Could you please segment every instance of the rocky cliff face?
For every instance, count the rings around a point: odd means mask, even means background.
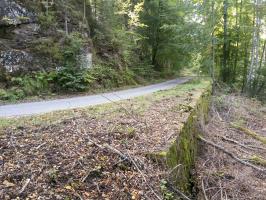
[[[31,51],[28,49],[33,40],[35,40],[38,36],[38,31],[39,27],[36,23],[36,14],[33,12],[22,6],[18,3],[14,1],[10,0],[0,0],[0,69],[2,73],[17,73],[21,71],[34,70],[40,67]]]
[[[18,25],[27,23],[31,23],[35,21],[36,19],[36,14],[33,13],[28,11],[28,10],[20,5],[14,1],[10,0],[0,0],[0,24],[1,26],[4,25],[8,26],[13,25]]]
[[[64,9],[59,1],[54,3],[49,11],[49,15],[47,15],[45,8],[40,1],[14,0],[0,0],[0,81],[5,79],[6,75],[12,75],[29,74],[30,72],[42,70],[54,70],[62,64],[62,53],[65,48],[64,39],[66,35],[64,28],[65,24],[64,17]],[[69,12],[68,27],[69,33],[74,32],[80,32],[79,27],[82,20],[82,6],[80,9],[81,2],[75,0],[69,3],[72,7],[74,14]],[[81,48],[81,54],[77,59],[82,68],[87,68],[92,65],[91,50],[90,43],[84,44],[84,49]],[[81,16],[76,14],[81,12]]]

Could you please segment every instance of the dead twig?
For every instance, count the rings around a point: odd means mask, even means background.
[[[248,147],[257,149],[266,151],[266,148],[258,146],[251,145],[247,145]]]
[[[46,142],[43,143],[39,145],[35,148],[37,150],[46,144]]]
[[[147,181],[145,176],[141,170],[139,168],[135,161],[131,158],[130,153],[129,155],[128,153],[129,157],[139,173],[140,173],[144,181],[147,185],[152,193],[156,196],[157,199],[162,200],[164,200],[155,192]]]
[[[103,95],[100,95],[112,103],[116,104],[118,106],[124,110],[125,110],[128,115],[132,117],[132,119],[133,119],[138,123],[144,123],[146,127],[146,130],[148,130],[148,125],[146,121],[142,122],[144,121],[139,120],[136,116],[132,110],[131,112],[125,107],[121,105],[123,104],[120,104],[115,101],[114,101],[111,99]],[[120,98],[117,94],[116,96],[118,96]]]
[[[110,150],[114,153],[118,154],[122,159],[129,161],[132,161],[127,157],[129,156],[127,156],[118,150],[108,144],[104,144],[104,148],[106,148]]]
[[[30,182],[32,180],[28,178],[29,179],[26,179],[25,183],[19,192],[19,194],[22,194]]]
[[[112,152],[119,155],[122,159],[126,160],[133,164],[137,170],[141,175],[144,181],[147,185],[151,191],[156,197],[158,200],[162,200],[162,199],[152,188],[148,183],[145,176],[133,158],[132,159],[129,153],[128,156],[127,156],[115,148],[108,144],[104,144],[103,146],[98,144],[94,141],[89,138],[90,143],[91,142],[98,147],[102,149],[106,149],[106,148],[110,150]]]
[[[215,114],[216,113],[217,116],[220,121],[224,121],[223,120],[220,115],[216,108],[213,106],[212,105],[212,110]]]
[[[201,183],[202,182],[201,186],[202,184],[202,189],[205,200],[209,200],[208,199],[205,188],[204,184],[204,180],[202,179]]]
[[[204,138],[201,136],[198,137],[198,138],[205,143],[214,147],[220,150],[231,157],[238,162],[242,164],[247,166],[264,173],[266,174],[266,171],[265,170],[254,165],[248,162],[242,160],[236,156],[232,153],[223,148],[223,147],[213,143],[212,141],[209,141]]]
[[[235,140],[222,136],[217,136],[220,137],[224,140],[238,145],[244,148],[251,150],[254,150],[252,148],[241,143]]]

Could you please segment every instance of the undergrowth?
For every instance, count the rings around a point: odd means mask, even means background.
[[[129,85],[135,85],[151,80],[156,77],[146,77],[149,75],[138,76],[134,71],[129,69],[121,70],[115,69],[109,66],[95,65],[93,68],[85,70],[77,69],[70,67],[64,67],[56,71],[48,72],[40,72],[30,75],[25,75],[20,77],[16,77],[12,78],[8,84],[8,87],[4,89],[0,89],[0,100],[9,101],[14,101],[23,99],[27,97],[34,96],[45,96],[49,95],[53,93],[60,94],[64,94],[76,92],[93,91],[97,89],[108,89],[121,87]]]
[[[116,62],[112,64],[110,63],[100,62],[89,69],[85,69],[81,67],[81,63],[78,59],[82,49],[87,42],[80,33],[74,32],[62,39],[61,44],[49,40],[43,41],[40,45],[35,47],[37,52],[41,51],[43,55],[57,60],[58,64],[57,68],[49,71],[37,72],[10,78],[0,78],[0,80],[5,80],[3,85],[0,89],[0,100],[5,101],[10,101],[12,102],[35,96],[48,96],[53,93],[58,94],[67,94],[75,92],[94,91],[97,89],[108,89],[121,87],[130,85],[134,85],[158,78],[163,77],[164,73],[155,72],[152,66],[146,65],[131,67],[120,67],[115,65]],[[60,45],[64,47],[60,49]]]

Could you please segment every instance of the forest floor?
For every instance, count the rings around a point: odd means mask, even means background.
[[[129,100],[107,104],[99,106],[52,113],[39,116],[15,119],[0,119],[0,199],[103,199],[118,200],[137,199],[167,199],[174,198],[173,192],[168,190],[165,185],[170,172],[162,165],[148,158],[147,153],[160,151],[168,147],[169,143],[177,137],[181,127],[189,115],[191,107],[195,106],[197,100],[205,89],[210,85],[208,81],[196,81],[177,86],[173,89],[163,91]]]
[[[266,200],[266,106],[261,104],[261,102],[238,95],[231,95],[218,94],[213,97],[213,104],[211,108],[211,114],[209,123],[203,127],[205,133],[203,137],[209,144],[202,142],[201,152],[196,166],[198,179],[197,183],[201,194],[197,199],[214,200],[228,199],[247,200]]]

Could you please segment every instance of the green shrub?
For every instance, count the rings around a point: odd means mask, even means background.
[[[122,86],[125,85],[135,85],[137,84],[136,79],[136,74],[132,71],[128,69],[125,70],[121,71],[120,70],[120,74],[119,78],[121,78],[117,80],[119,80],[119,86],[122,85]]]
[[[94,83],[93,81],[94,86],[96,85],[100,85],[101,87],[108,88],[117,87],[127,85],[131,85],[136,84],[135,78],[135,73],[132,71],[128,69],[124,70],[120,70],[112,68],[112,67],[100,65],[95,65],[93,68],[88,71],[89,75],[93,77],[94,79]]]
[[[0,100],[7,101],[15,101],[21,99],[23,99],[25,96],[24,92],[20,89],[16,88],[13,88],[8,90],[0,89]]]
[[[64,45],[64,50],[62,51],[63,59],[63,67],[59,70],[52,74],[52,79],[56,90],[59,91],[61,90],[66,91],[76,92],[79,91],[85,91],[88,87],[89,84],[93,81],[93,77],[90,76],[86,71],[87,70],[81,69],[78,65],[78,63],[77,58],[84,44],[83,38],[82,37],[80,33],[74,32],[65,38]]]
[[[55,41],[51,38],[47,38],[45,39],[39,40],[37,44],[35,45],[33,50],[35,51],[42,56],[45,56],[50,57],[56,62],[62,62],[63,58],[62,52],[61,50],[60,43]]]
[[[78,64],[77,58],[84,44],[83,38],[82,37],[80,33],[74,32],[65,38],[64,45],[64,49],[62,53],[64,58],[64,67],[80,68],[79,67],[81,66],[77,66]]]
[[[115,87],[118,85],[117,80],[116,82],[118,74],[112,68],[103,66],[101,65],[96,65],[91,69],[87,72],[93,77],[94,77],[94,84],[100,85],[105,88],[114,87]]]
[[[167,186],[168,184],[168,182],[167,181],[163,179],[163,181],[162,179],[160,185],[162,196],[163,194],[163,199],[166,200],[172,200],[176,199],[173,192],[169,190]]]
[[[49,74],[45,72],[40,72],[31,76],[29,75],[24,75],[26,76],[12,78],[11,83],[14,87],[20,88],[26,96],[30,96],[39,95],[49,92],[49,82],[51,79]]]
[[[64,91],[69,91],[73,92],[84,91],[88,88],[89,84],[91,84],[94,80],[94,78],[84,71],[80,70],[76,70],[70,67],[65,67],[56,72],[53,78],[53,81],[57,91],[63,90]]]
[[[38,17],[38,21],[40,25],[41,29],[47,31],[48,29],[55,28],[57,24],[56,19],[55,13],[51,12],[50,11],[48,15],[47,15],[43,13],[39,14]]]
[[[154,77],[159,76],[158,71],[157,73],[154,69],[154,66],[150,65],[142,65],[144,66],[140,66],[134,67],[132,68],[133,72],[139,76],[140,77],[147,79],[152,79]]]

